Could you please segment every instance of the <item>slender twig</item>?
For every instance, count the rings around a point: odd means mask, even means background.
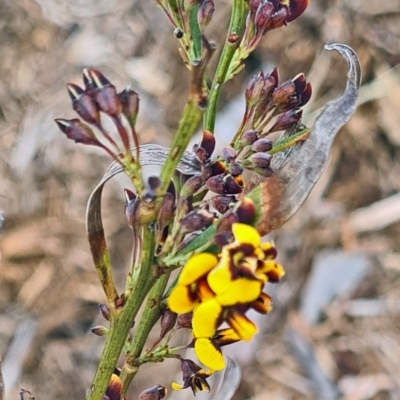
[[[148,292],[154,284],[155,279],[152,275],[152,270],[154,254],[154,232],[151,227],[145,226],[144,230],[141,262],[136,268],[131,280],[132,288],[131,295],[128,296],[122,310],[118,313],[111,314],[110,329],[106,341],[105,347],[92,384],[87,400],[100,400],[102,399],[126,340],[135,318]]]
[[[228,72],[234,54],[239,42],[239,36],[242,32],[245,20],[245,15],[246,9],[245,0],[234,0],[232,10],[230,23],[228,32],[222,52],[218,64],[211,87],[207,111],[205,112],[204,119],[204,129],[214,133],[216,115],[217,109],[217,105],[226,76]]]

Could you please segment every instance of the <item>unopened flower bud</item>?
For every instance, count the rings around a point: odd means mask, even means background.
[[[186,199],[191,196],[197,191],[200,189],[203,184],[203,180],[201,176],[199,175],[194,175],[194,176],[188,179],[183,185],[180,192],[181,198]]]
[[[266,1],[262,1],[259,5],[255,14],[254,18],[254,22],[256,26],[256,31],[261,33],[261,35],[265,33],[266,31],[271,29],[269,26],[271,22],[271,18],[275,11],[275,7],[273,3],[274,2]]]
[[[289,8],[290,12],[288,17],[287,18],[287,22],[291,22],[297,18],[304,12],[307,7],[309,3],[309,0],[291,0],[289,3]]]
[[[139,109],[139,95],[129,87],[118,94],[119,99],[121,104],[122,113],[127,119],[131,127],[134,127],[135,125]]]
[[[237,207],[235,211],[236,216],[237,216],[240,223],[249,224],[253,221],[256,213],[256,209],[254,203],[250,198],[246,197],[244,197],[240,202]]]
[[[209,158],[208,154],[207,154],[206,150],[197,144],[196,143],[193,147],[193,151],[200,163],[200,164],[204,165]]]
[[[242,192],[244,187],[244,183],[242,178],[240,175],[235,177],[229,174],[224,178],[225,182],[225,187],[227,195],[228,194],[238,194]]]
[[[295,85],[292,80],[288,80],[277,87],[274,91],[271,99],[271,103],[276,104],[281,104],[285,103],[289,101],[291,96],[294,96],[296,93],[296,89]]]
[[[100,123],[100,116],[98,107],[95,101],[91,97],[90,95],[77,85],[70,83],[66,86],[72,102],[72,107],[83,120],[87,123],[96,125]]]
[[[217,233],[226,232],[230,232],[231,234],[233,222],[234,223],[235,223],[239,222],[239,218],[233,210],[230,210],[224,214],[220,219],[218,222],[217,227]]]
[[[226,172],[226,169],[224,163],[220,161],[214,161],[210,166],[211,170],[211,174],[212,176],[222,174]]]
[[[163,386],[158,384],[159,385],[156,385],[151,388],[145,390],[139,395],[138,400],[159,400],[163,399],[166,395],[167,391],[166,387]]]
[[[190,212],[180,221],[180,224],[185,233],[190,233],[194,231],[201,230],[205,229],[212,224],[215,218],[215,214],[211,212],[206,209],[197,209]]]
[[[173,312],[169,309],[165,309],[162,313],[160,321],[161,328],[160,335],[160,339],[164,338],[167,333],[174,327],[177,319],[177,314]]]
[[[239,143],[241,147],[242,146],[246,146],[251,145],[256,141],[258,140],[258,132],[254,130],[249,130],[244,133],[240,139]]]
[[[78,119],[66,120],[68,119],[54,119],[60,129],[69,139],[74,140],[74,142],[79,143],[98,146],[102,147],[101,143],[97,140],[93,131],[91,128],[84,124]]]
[[[197,17],[201,30],[203,30],[207,27],[210,22],[213,15],[215,9],[214,4],[212,0],[202,0],[201,4],[198,11]]]
[[[222,150],[220,155],[223,160],[227,162],[231,162],[235,161],[237,155],[235,150],[231,147],[224,147]]]
[[[177,321],[177,325],[182,328],[191,329],[192,329],[192,324],[193,312],[188,312],[190,313],[181,314],[178,316]]]
[[[274,13],[270,19],[267,30],[271,30],[276,29],[281,27],[285,25],[287,21],[287,19],[290,14],[289,8],[285,5],[283,5],[279,10]]]
[[[98,105],[101,111],[108,115],[112,117],[118,117],[121,113],[122,108],[120,100],[116,92],[115,86],[99,71],[95,69],[91,68],[85,68],[83,72],[84,74],[85,82],[91,89],[90,94],[95,101]]]
[[[174,196],[170,193],[167,192],[164,196],[161,204],[159,214],[157,220],[159,224],[162,228],[166,226],[172,219],[174,215],[175,209],[175,200]]]
[[[312,93],[312,87],[310,83],[307,83],[307,84],[304,91],[303,92],[300,96],[299,102],[298,106],[301,107],[308,103],[309,99],[310,100]]]
[[[295,86],[296,94],[300,94],[303,93],[306,88],[307,83],[306,80],[304,73],[300,73],[292,79]]]
[[[140,199],[137,199],[135,195],[132,199],[128,194],[133,193],[125,188],[125,194],[127,201],[125,205],[124,212],[127,223],[130,228],[134,230],[137,226],[139,219],[138,213],[139,211]]]
[[[206,130],[205,129],[202,133],[201,139],[199,145],[201,147],[205,150],[209,158],[212,154],[215,148],[216,141],[214,136],[210,131]]]
[[[122,388],[122,382],[118,375],[114,374],[112,374],[111,379],[105,393],[105,396],[110,400],[120,400],[121,396]]]
[[[292,109],[280,115],[279,115],[276,121],[272,127],[270,128],[269,132],[283,131],[288,129],[295,125],[295,124],[299,122],[302,116],[302,110],[300,109]]]
[[[99,325],[91,328],[91,332],[95,334],[97,336],[106,336],[108,333],[108,329],[106,327]]]
[[[243,172],[243,168],[241,164],[237,162],[230,162],[229,165],[228,169],[231,175],[235,177],[241,175]]]
[[[230,196],[218,195],[211,198],[210,201],[212,205],[219,213],[223,214],[232,207],[232,205],[236,203],[237,199],[233,196]]]
[[[269,167],[270,163],[271,163],[272,155],[271,155],[267,153],[263,153],[257,152],[259,153],[255,153],[249,157],[250,160],[254,166],[264,168]]]
[[[261,70],[258,74],[253,76],[249,82],[246,88],[245,93],[245,97],[246,101],[248,104],[250,106],[259,99],[260,96],[262,92],[264,84],[264,74]]]
[[[253,143],[253,144],[251,148],[252,151],[259,152],[266,152],[271,150],[273,146],[273,142],[270,139],[262,138]]]
[[[207,180],[206,185],[208,189],[215,193],[220,194],[226,194],[226,191],[224,178],[224,174],[220,174],[211,177]]]
[[[105,304],[99,304],[99,310],[100,314],[105,320],[109,321],[110,317],[110,308]]]

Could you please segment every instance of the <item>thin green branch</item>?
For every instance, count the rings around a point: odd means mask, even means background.
[[[127,338],[129,331],[132,327],[135,318],[147,294],[156,281],[152,275],[154,254],[154,232],[151,226],[144,226],[143,244],[140,264],[135,269],[139,272],[134,275],[132,283],[132,292],[127,298],[122,310],[119,314],[116,313],[111,316],[111,323],[104,350],[93,381],[87,400],[102,400],[104,394],[123,348]]]
[[[121,397],[124,396],[132,380],[137,373],[138,367],[135,363],[137,359],[140,355],[151,330],[160,316],[163,294],[169,278],[169,274],[163,274],[156,282],[150,291],[146,301],[145,307],[143,311],[142,317],[139,323],[135,334],[129,346],[127,346],[127,355],[125,363],[120,375],[123,385]]]
[[[204,116],[204,129],[214,133],[217,108],[217,105],[226,76],[229,70],[230,65],[237,47],[240,43],[239,38],[244,26],[246,11],[246,4],[245,0],[234,0],[231,14],[231,18],[228,32],[222,52],[218,64],[210,90],[207,109]]]

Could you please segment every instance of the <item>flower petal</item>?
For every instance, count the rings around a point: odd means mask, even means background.
[[[222,312],[222,307],[215,299],[211,299],[206,301],[202,303],[194,310],[193,317],[192,321],[193,333],[196,338],[211,338],[215,334]]]
[[[184,314],[189,312],[193,310],[193,309],[196,304],[195,297],[190,291],[189,287],[180,285],[178,284],[172,291],[168,299],[168,305],[171,311],[180,314]]]
[[[221,329],[217,331],[213,339],[213,342],[217,344],[217,345],[221,347],[222,346],[235,343],[241,340],[239,336],[233,328],[224,328],[226,329]]]
[[[260,246],[260,242],[261,238],[257,230],[249,225],[238,223],[234,223],[232,226],[232,231],[237,242],[240,243],[247,243],[252,245],[256,248]]]
[[[181,390],[185,388],[186,388],[186,387],[182,385],[175,382],[172,382],[171,387],[175,390]]]
[[[248,341],[252,339],[253,335],[257,333],[258,330],[255,324],[243,314],[233,311],[229,316],[227,320],[229,324],[236,332],[241,339]]]
[[[262,314],[266,314],[271,311],[272,307],[272,301],[270,296],[264,293],[261,293],[259,298],[254,301],[251,303],[251,307],[258,312]]]
[[[262,288],[262,283],[257,280],[252,280],[244,278],[238,278],[227,285],[224,290],[216,296],[216,300],[223,306],[231,306],[237,304],[244,304],[249,303],[257,299],[260,295]]]
[[[215,255],[208,253],[199,253],[201,254],[196,254],[190,257],[182,270],[178,280],[178,284],[187,286],[197,281],[201,276],[205,275],[213,268],[217,265],[218,261],[217,257]]]
[[[209,368],[213,370],[221,370],[225,368],[225,362],[221,351],[219,347],[215,345],[211,339],[205,338],[196,339],[194,347],[196,355],[201,363],[202,363]]]

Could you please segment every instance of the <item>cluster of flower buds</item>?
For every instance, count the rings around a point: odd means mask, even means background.
[[[228,75],[227,80],[232,78],[244,68],[242,61],[247,58],[252,51],[256,48],[265,34],[269,31],[286,25],[299,17],[304,12],[310,0],[249,0],[249,10],[246,21],[246,25],[244,34],[238,47],[235,52],[234,61]]]
[[[85,68],[83,72],[84,89],[77,85],[72,83],[67,84],[67,88],[72,102],[72,107],[84,122],[79,119],[56,119],[55,121],[63,133],[70,139],[80,143],[97,146],[103,149],[116,160],[124,152],[131,158],[130,148],[134,146],[138,148],[138,138],[135,129],[135,125],[139,107],[139,98],[136,92],[128,88],[117,94],[115,86],[98,70],[91,68]],[[101,119],[101,113],[110,117],[115,126],[120,138],[119,144],[105,128]],[[127,129],[124,119],[124,117],[129,125],[129,129]]]
[[[215,9],[213,0],[192,0],[186,1],[164,0],[155,0],[156,4],[162,9],[174,27],[174,36],[181,41],[182,49],[181,55],[189,69],[191,64],[199,61],[201,52],[201,36],[211,20]]]
[[[177,283],[169,297],[168,304],[171,311],[184,315],[183,322],[187,326],[188,313],[192,312],[193,346],[198,359],[206,366],[213,370],[221,370],[226,366],[221,350],[222,346],[242,340],[250,340],[257,331],[257,326],[245,315],[250,308],[264,314],[271,310],[271,298],[262,291],[266,282],[277,283],[285,273],[282,266],[275,261],[277,254],[276,250],[271,242],[261,243],[261,238],[257,230],[248,225],[240,223],[233,223],[232,230],[235,239],[233,243],[223,246],[220,254],[200,253],[193,255],[187,262],[182,270]],[[182,387],[192,387],[191,383],[184,378],[185,383]],[[219,329],[224,322],[230,326],[226,329]]]
[[[300,121],[302,114],[301,108],[310,100],[312,92],[311,84],[307,82],[304,74],[300,73],[295,77],[279,84],[279,74],[275,67],[268,76],[261,72],[253,76],[246,88],[245,94],[246,104],[245,112],[239,134],[241,135],[250,130],[255,130],[260,138],[273,132],[284,131],[291,128]]]
[[[122,388],[122,382],[119,376],[119,370],[115,370],[114,374],[112,376],[102,400],[127,400],[127,398],[121,396]],[[137,400],[160,400],[164,398],[167,394],[167,390],[164,386],[156,385],[152,387],[143,391],[139,396]]]

